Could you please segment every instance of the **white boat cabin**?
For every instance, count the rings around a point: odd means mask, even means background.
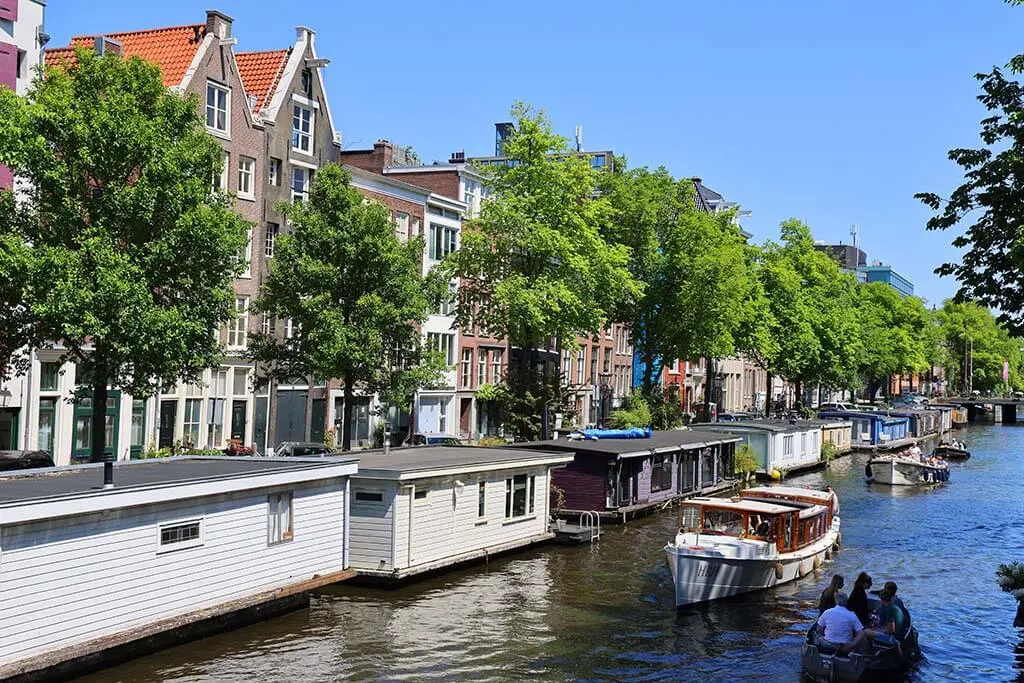
[[[702,536],[726,536],[753,541],[774,544],[779,554],[792,552],[810,545],[821,539],[832,528],[829,508],[825,506],[782,502],[766,502],[736,498],[732,499],[694,498],[683,503],[681,509],[680,532],[696,533],[698,538]]]
[[[481,558],[548,539],[551,470],[572,461],[573,454],[532,451],[524,449],[447,446],[429,446],[360,453],[359,472],[352,478],[351,527],[351,566],[361,576],[385,580],[399,580],[427,571]]]
[[[144,655],[158,638],[216,617],[231,622],[230,614],[255,613],[286,596],[298,596],[313,587],[348,577],[346,519],[348,477],[356,471],[355,459],[324,461],[214,457],[185,457],[115,463],[113,488],[102,489],[102,466],[86,465],[0,475],[0,679],[77,664],[83,657],[97,659],[109,648],[131,644],[133,654]]]

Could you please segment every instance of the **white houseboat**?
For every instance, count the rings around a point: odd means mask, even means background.
[[[740,420],[694,425],[698,429],[725,432],[742,438],[744,443],[750,446],[758,463],[757,475],[770,476],[774,470],[783,473],[809,469],[822,465],[821,452],[823,428],[823,422],[802,420]]]
[[[675,587],[675,604],[679,607],[764,589],[805,576],[830,557],[839,542],[838,500],[834,493],[828,491],[817,500],[814,492],[797,489],[775,491],[768,487],[748,490],[733,499],[697,498],[682,503],[680,532],[665,548]]]
[[[309,589],[352,577],[347,565],[347,479],[357,470],[354,459],[308,461],[217,457],[190,457],[116,463],[113,488],[102,489],[102,466],[88,465],[24,472],[0,477],[0,680],[21,676],[65,680],[113,661],[142,655],[157,648],[307,605]]]
[[[394,449],[387,454],[379,451],[360,453],[359,472],[352,477],[351,528],[351,567],[367,579],[395,581],[456,564],[476,560],[552,538],[549,528],[550,471],[573,460],[573,454],[531,451],[526,449],[437,446]]]

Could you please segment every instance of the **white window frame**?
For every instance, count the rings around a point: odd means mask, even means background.
[[[273,258],[276,244],[276,238],[280,228],[278,223],[272,222],[266,222],[265,227],[264,256],[269,259]]]
[[[463,348],[462,351],[460,365],[460,388],[467,389],[471,387],[472,375],[473,350],[469,348]]]
[[[201,397],[201,389],[192,393],[187,393],[188,398],[185,399],[183,405],[183,420],[182,441],[190,443],[194,447],[200,447],[200,440],[203,435],[202,412],[203,400]],[[196,406],[195,415],[189,410],[190,406]],[[194,435],[194,439],[190,438]]]
[[[243,350],[247,348],[247,344],[249,308],[249,297],[239,297],[235,297],[235,318],[228,323],[227,346],[228,350]]]
[[[268,163],[268,183],[273,186],[279,186],[281,181],[282,165],[282,160],[274,157],[270,157]]]
[[[244,156],[238,156],[237,178],[238,186],[237,195],[241,198],[251,200],[255,200],[255,190],[254,185],[256,166],[256,159]]]
[[[292,201],[304,201],[308,198],[310,179],[310,169],[299,166],[293,166],[291,177],[291,189]],[[296,189],[296,174],[301,172],[303,179],[301,185],[301,189]]]
[[[491,380],[493,384],[498,384],[502,381],[504,358],[504,349],[491,349],[491,365],[492,371]]]
[[[478,387],[487,383],[488,354],[488,350],[482,346],[477,349],[477,381]]]
[[[268,494],[267,533],[267,546],[272,546],[290,542],[294,539],[294,497],[292,491]],[[287,528],[279,526],[275,528],[275,517],[281,518],[282,514],[287,522]],[[282,509],[282,503],[286,505]]]
[[[505,502],[504,519],[507,521],[512,521],[524,519],[530,516],[529,489],[529,476],[526,473],[514,475],[505,479]],[[523,514],[515,515],[515,504],[516,492],[521,490],[524,497],[523,504]],[[521,483],[516,480],[522,479]]]
[[[248,279],[252,277],[252,243],[253,231],[252,227],[249,227],[247,233],[247,242],[244,254],[245,266],[239,277]]]
[[[478,483],[478,506],[477,515],[478,523],[481,521],[486,521],[487,515],[487,484],[486,480],[480,480]]]
[[[219,83],[207,80],[206,103],[206,126],[207,130],[215,134],[219,134],[223,136],[230,136],[231,124],[231,89]],[[220,102],[215,101],[211,103],[211,90],[215,95],[220,94],[224,95],[223,109],[219,106]],[[224,122],[224,127],[219,127],[216,125],[217,121],[217,114],[223,112]],[[212,112],[214,124],[210,125],[210,118]]]
[[[410,216],[407,212],[395,211],[394,215],[395,233],[396,237],[400,243],[407,243],[409,238]]]
[[[221,154],[222,166],[220,173],[214,176],[212,182],[212,190],[225,193],[229,192],[230,153],[223,150]]]
[[[791,434],[783,436],[783,458],[793,457],[794,439],[794,435]]]
[[[156,550],[157,554],[161,554],[198,547],[204,545],[205,539],[205,526],[203,516],[198,518],[191,518],[158,523],[156,533]],[[163,533],[165,529],[190,526],[197,525],[199,533],[197,538],[177,542],[163,543]]]
[[[311,107],[296,103],[293,103],[293,107],[292,150],[310,156],[313,154],[313,138],[315,126],[315,110]],[[308,112],[308,130],[302,130],[303,122],[301,116],[303,112]],[[295,125],[298,119],[298,127]]]

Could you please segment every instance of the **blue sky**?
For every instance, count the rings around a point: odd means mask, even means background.
[[[292,45],[297,23],[316,29],[319,53],[332,60],[326,75],[333,112],[347,148],[368,147],[379,137],[414,146],[424,160],[446,160],[453,150],[491,154],[495,121],[506,120],[510,103],[519,99],[546,108],[559,132],[568,135],[581,123],[587,149],[612,149],[627,156],[631,166],[665,166],[677,176],[701,175],[706,184],[753,212],[743,223],[759,241],[776,236],[778,223],[792,215],[808,222],[818,240],[850,242],[849,227],[856,223],[868,258],[888,263],[915,283],[917,293],[936,303],[955,292],[955,282],[931,273],[941,261],[958,258],[947,234],[924,231],[929,212],[912,197],[919,190],[948,194],[962,178],[945,154],[950,147],[975,146],[982,110],[974,75],[1024,50],[1024,8],[1011,8],[999,0],[813,0],[620,3],[608,0],[539,2],[346,2],[311,0],[293,4],[258,0],[177,0],[173,3],[103,0],[99,2],[50,2],[45,20],[54,46],[66,44],[71,36],[205,21],[205,8],[213,6],[233,16],[239,51],[270,49]]]

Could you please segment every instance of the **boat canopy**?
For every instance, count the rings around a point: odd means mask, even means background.
[[[698,507],[709,508],[766,515],[776,515],[794,512],[796,507],[760,501],[740,499],[736,500],[701,497],[688,499],[682,503],[683,507]]]
[[[796,487],[780,486],[773,487],[754,487],[746,489],[740,492],[740,496],[757,498],[761,497],[779,498],[787,496],[821,501],[826,503],[833,499],[834,494],[828,491]]]

